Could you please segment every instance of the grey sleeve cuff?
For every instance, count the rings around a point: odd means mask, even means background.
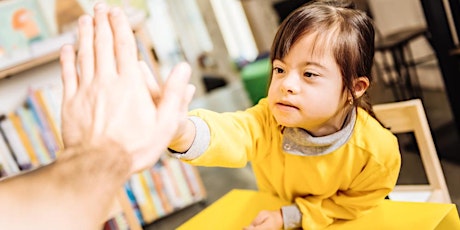
[[[301,227],[302,215],[302,214],[296,204],[292,204],[294,205],[284,206],[282,208],[282,213],[284,225],[284,230],[299,228]]]
[[[172,152],[168,150],[169,155],[175,158],[186,160],[192,160],[197,158],[203,154],[207,149],[210,143],[210,130],[207,124],[204,120],[200,118],[195,116],[192,116],[188,118],[194,123],[196,131],[195,137],[191,146],[186,152],[182,153],[180,153]]]

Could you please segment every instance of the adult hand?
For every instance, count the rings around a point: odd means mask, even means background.
[[[64,46],[61,51],[61,62],[63,86],[62,133],[65,147],[88,145],[102,147],[106,145],[118,145],[131,155],[132,173],[143,169],[155,163],[176,132],[178,126],[178,122],[184,118],[188,109],[188,105],[194,93],[194,88],[188,84],[191,71],[189,66],[184,63],[178,65],[172,72],[162,89],[155,85],[149,77],[152,77],[147,68],[138,62],[135,40],[127,18],[119,8],[110,9],[104,4],[99,3],[95,7],[94,21],[89,15],[82,16],[79,20],[79,31],[78,58],[76,56],[72,46]]]

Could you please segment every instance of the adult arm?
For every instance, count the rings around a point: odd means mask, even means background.
[[[114,203],[114,197],[128,177],[131,168],[131,159],[128,153],[121,148],[115,143],[106,143],[100,146],[82,146],[69,148],[63,151],[56,161],[44,167],[9,178],[0,181],[0,221],[2,228],[7,229],[64,229],[100,229]]]

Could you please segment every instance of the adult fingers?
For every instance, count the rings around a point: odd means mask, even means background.
[[[156,105],[159,102],[161,94],[161,91],[152,73],[147,65],[144,61],[139,61],[140,68],[143,76],[152,98]]]
[[[97,77],[104,79],[112,77],[116,71],[114,55],[113,44],[113,36],[111,28],[109,23],[108,16],[108,6],[102,3],[97,3],[94,8],[95,14],[95,39],[94,43],[95,49],[95,55],[96,65],[95,65]]]
[[[75,65],[75,54],[74,49],[72,45],[65,45],[61,48],[60,55],[61,74],[63,86],[63,102],[70,100],[76,94],[78,87],[78,77]]]
[[[120,8],[116,7],[110,11],[110,21],[113,34],[114,38],[115,50],[115,56],[117,64],[117,69],[121,76],[133,76],[132,72],[133,66],[135,66],[138,60],[137,55],[137,49],[134,36],[131,28],[127,18]]]
[[[190,66],[186,63],[182,63],[175,66],[175,67],[169,76],[163,88],[162,99],[159,106],[158,115],[160,119],[165,117],[172,116],[169,114],[176,113],[181,110],[184,101],[184,97],[186,94],[186,90],[191,74],[191,70]]]
[[[88,84],[92,81],[94,74],[94,54],[93,45],[94,35],[93,20],[91,16],[87,15],[83,15],[78,19],[79,24],[78,29],[79,34],[78,55],[78,63],[80,71],[80,84]]]

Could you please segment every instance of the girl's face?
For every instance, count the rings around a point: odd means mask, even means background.
[[[324,38],[315,34],[306,34],[295,43],[285,57],[281,60],[274,60],[273,65],[273,73],[268,95],[269,106],[275,118],[279,124],[288,127],[296,127],[305,129],[311,134],[315,136],[322,136],[330,134],[340,130],[348,111],[347,100],[347,94],[343,89],[343,84],[341,72],[334,58],[330,48],[325,41],[318,41]]]

